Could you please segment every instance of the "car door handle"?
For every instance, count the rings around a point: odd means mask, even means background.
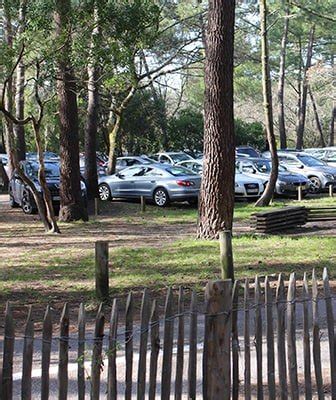
[[[154,180],[150,181],[150,183],[157,183],[155,182],[157,181]]]

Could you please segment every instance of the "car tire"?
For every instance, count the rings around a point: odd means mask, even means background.
[[[14,197],[10,192],[9,197],[9,204],[11,208],[18,208],[18,206],[19,206],[17,202],[15,202]]]
[[[100,186],[99,184],[98,191],[99,197],[101,201],[107,201],[112,199],[112,195],[110,187],[107,184],[103,183]]]
[[[319,178],[315,176],[313,176],[309,178],[311,182],[310,190],[309,188],[310,193],[319,193],[321,190],[321,186],[322,186],[321,182]]]
[[[22,197],[22,209],[24,213],[29,215],[37,213],[36,212],[36,210],[34,206],[33,201],[30,194],[27,192],[25,192]]]
[[[153,198],[155,205],[157,205],[159,207],[166,207],[169,203],[170,202],[168,192],[163,188],[157,188],[154,192]]]

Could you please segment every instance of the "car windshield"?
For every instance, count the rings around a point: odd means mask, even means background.
[[[58,164],[48,163],[50,164],[45,164],[45,172],[46,178],[59,178],[60,176],[60,172]],[[32,178],[37,178],[38,174],[39,165],[37,164],[27,164],[26,169],[27,175]]]
[[[172,154],[169,154],[169,155],[173,161],[175,163],[192,159],[193,158],[184,153],[176,153]]]
[[[325,164],[323,161],[319,160],[318,159],[311,156],[305,155],[298,155],[297,158],[305,165],[309,167],[312,167],[325,166]]]
[[[181,166],[173,166],[175,167],[170,167],[166,169],[168,173],[169,173],[174,176],[178,176],[193,175],[197,175],[196,173],[191,170]]]
[[[251,157],[258,157],[259,155],[257,151],[252,148],[237,148],[237,153],[240,154],[245,154],[250,156]]]

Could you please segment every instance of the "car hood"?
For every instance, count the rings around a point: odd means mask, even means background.
[[[239,173],[237,174],[235,174],[235,183],[243,184],[248,183],[254,183],[263,184],[263,180],[257,177],[251,177],[247,175]]]
[[[285,182],[290,182],[288,183],[301,181],[303,182],[307,182],[308,180],[309,179],[305,176],[301,174],[286,172],[280,172],[278,176],[278,180]]]

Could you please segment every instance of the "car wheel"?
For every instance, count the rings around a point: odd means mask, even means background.
[[[160,207],[164,207],[168,205],[169,203],[169,197],[167,191],[163,188],[159,188],[155,190],[153,198],[156,205]]]
[[[15,202],[14,197],[10,192],[9,196],[10,200],[9,198],[9,204],[11,208],[17,208],[19,205]]]
[[[100,186],[99,184],[98,191],[100,200],[105,201],[107,201],[113,198],[112,197],[111,191],[108,185],[106,184],[101,184]]]
[[[33,214],[35,210],[33,204],[31,197],[29,194],[30,193],[24,193],[22,199],[22,209],[25,214]]]
[[[321,188],[321,182],[319,178],[315,176],[313,176],[309,178],[311,182],[310,191],[312,193],[316,193],[320,192]]]

